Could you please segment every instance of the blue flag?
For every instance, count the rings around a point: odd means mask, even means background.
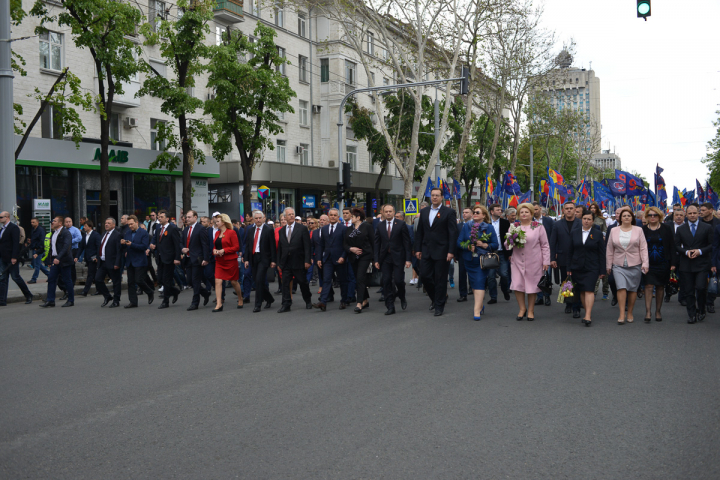
[[[625,178],[623,175],[623,179],[615,178],[617,179],[606,179],[608,187],[613,195],[613,196],[624,197],[626,194],[626,187]]]
[[[529,191],[525,193],[520,195],[518,200],[518,204],[527,203],[529,203],[531,200],[531,192],[529,189]]]
[[[644,191],[645,186],[643,180],[636,176],[631,174],[631,173],[615,169],[617,179],[625,184],[625,195],[631,197],[640,196]]]
[[[705,193],[701,185],[697,179],[696,180],[696,188],[698,200],[699,203],[705,203],[706,201],[705,197],[706,197]]]
[[[461,186],[459,182],[455,179],[453,179],[453,196],[456,200],[461,198]]]
[[[428,183],[427,181],[426,189],[424,195],[426,197],[430,197],[431,193],[431,191],[434,187],[431,178],[428,178]]]
[[[656,207],[658,206],[656,197],[655,193],[650,189],[647,189],[647,205]]]

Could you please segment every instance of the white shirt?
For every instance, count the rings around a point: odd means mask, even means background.
[[[350,221],[344,221],[344,223],[346,227],[350,227],[352,226],[352,222]]]
[[[54,231],[52,236],[51,239],[51,244],[52,248],[51,252],[52,256],[57,256],[56,241],[59,234],[62,228],[58,228],[58,229]]]
[[[438,214],[441,205],[436,207],[432,205],[430,206],[429,221],[429,225],[432,226],[434,221]]]
[[[582,229],[583,240],[583,244],[585,244],[587,239],[591,232],[592,228],[591,226],[591,229],[587,230]]]
[[[105,259],[105,249],[114,231],[115,230],[111,230],[108,232],[106,232],[106,238],[104,235],[104,243],[101,239],[101,248],[100,257],[103,262]]]
[[[500,218],[496,219],[498,220],[493,219],[492,224],[493,227],[499,240],[499,245],[498,250],[502,250],[503,248],[503,240],[501,239],[500,232]]]

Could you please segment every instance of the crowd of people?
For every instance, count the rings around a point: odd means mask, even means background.
[[[407,309],[406,268],[413,272],[409,284],[426,292],[434,316],[443,315],[448,296],[448,285],[454,289],[454,269],[459,268],[459,303],[473,297],[473,320],[481,320],[485,305],[498,303],[498,281],[505,302],[513,292],[518,305],[517,321],[534,321],[536,305],[551,306],[551,286],[554,282],[564,292],[565,312],[590,327],[595,298],[602,287],[602,297],[618,308],[618,325],[633,322],[636,299],[645,297],[645,322],[662,321],[662,306],[679,289],[679,303],[687,307],[688,323],[703,321],[707,313],[714,313],[715,288],[708,296],[708,285],[720,265],[720,221],[711,203],[674,206],[667,218],[656,206],[636,213],[626,205],[609,214],[594,203],[585,206],[566,202],[559,217],[551,218],[539,203],[526,203],[504,210],[497,204],[464,208],[458,220],[455,210],[443,205],[442,190],[433,189],[428,203],[421,203],[419,214],[409,221],[390,204],[382,205],[376,218],[369,217],[359,208],[331,209],[317,218],[299,218],[293,208],[285,208],[277,225],[258,210],[243,224],[220,212],[204,218],[191,209],[176,223],[165,210],[150,213],[143,222],[134,215],[122,215],[119,226],[109,217],[98,230],[90,219],[81,218],[77,229],[70,217],[55,216],[47,233],[34,217],[28,238],[5,211],[0,213],[0,307],[6,304],[10,277],[19,287],[30,304],[34,299],[18,270],[25,251],[34,272],[29,283],[36,283],[40,272],[47,276],[47,294],[41,308],[55,307],[56,290],[62,291],[62,307],[74,307],[77,263],[85,263],[87,276],[81,296],[102,296],[101,307],[120,308],[124,272],[127,276],[127,302],[123,308],[138,308],[140,295],[151,305],[158,294],[161,310],[176,303],[182,289],[193,289],[188,312],[207,305],[215,291],[213,312],[223,312],[227,290],[237,296],[236,309],[244,308],[254,290],[253,313],[271,308],[276,301],[271,284],[279,283],[275,295],[281,295],[279,313],[289,312],[299,292],[304,308],[326,312],[339,289],[339,310],[351,309],[358,314],[370,307],[370,285],[378,285],[386,316],[395,314],[397,301],[402,310]],[[310,288],[318,285],[316,302]]]

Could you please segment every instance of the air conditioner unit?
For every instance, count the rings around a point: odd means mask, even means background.
[[[138,118],[132,117],[125,117],[124,120],[124,126],[126,129],[137,128],[138,124]]]
[[[296,153],[297,155],[301,155],[302,154],[304,149],[303,148],[302,146],[296,146]]]
[[[319,114],[321,111],[321,105],[314,105],[313,104],[312,109],[313,114]]]
[[[335,168],[336,166],[335,161],[333,160],[329,160],[328,163],[328,167],[331,168]]]

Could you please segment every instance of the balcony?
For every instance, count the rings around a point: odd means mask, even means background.
[[[214,10],[215,18],[231,24],[243,22],[244,21],[243,12],[243,4],[242,0],[237,1],[225,0],[217,0],[217,6]]]

